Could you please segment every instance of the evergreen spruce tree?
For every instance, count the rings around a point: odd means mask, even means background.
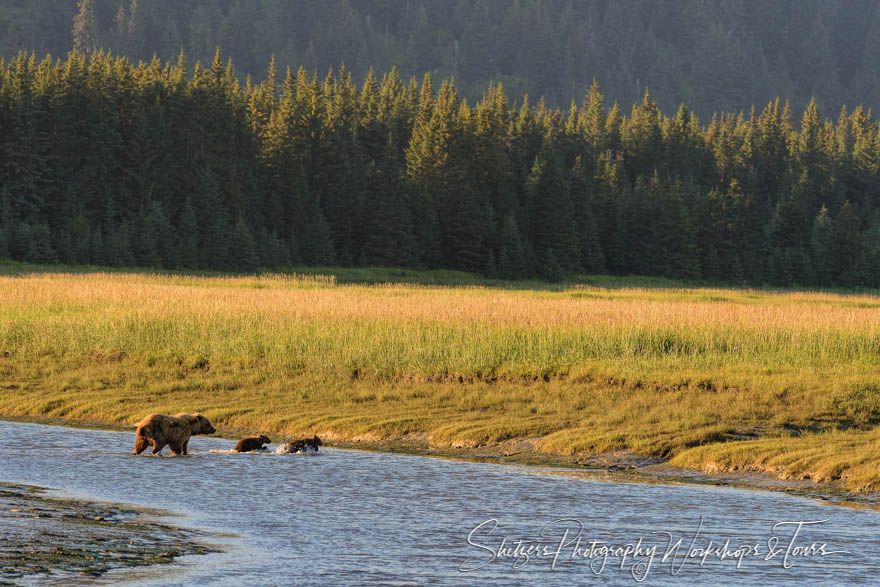
[[[250,229],[242,217],[240,215],[236,221],[232,237],[231,248],[231,253],[232,267],[239,271],[252,272],[256,269],[260,262],[260,257],[256,242]]]
[[[723,193],[715,189],[711,190],[708,195],[708,201],[710,232],[706,235],[718,256],[720,273],[713,278],[722,280],[731,278],[730,272],[735,254],[741,253],[750,246],[750,236],[755,229],[748,222],[749,199],[743,192],[738,180],[732,179],[727,190]]]
[[[552,257],[566,272],[576,272],[581,270],[580,253],[575,230],[574,213],[568,185],[562,172],[557,158],[553,157],[548,160],[536,159],[528,179],[528,185],[532,203],[532,241],[539,260],[546,261]],[[553,256],[548,254],[549,249],[553,251]]]
[[[96,45],[97,29],[95,13],[95,0],[78,0],[78,12],[74,18],[73,29],[73,37],[75,50],[81,53],[90,53],[95,49]]]
[[[502,279],[517,279],[527,276],[532,272],[532,268],[529,264],[525,245],[514,215],[510,214],[504,218],[499,235],[499,255],[496,263],[498,274]]]
[[[200,263],[202,267],[218,270],[230,268],[231,264],[230,251],[233,226],[229,219],[229,213],[223,201],[219,186],[210,171],[201,179],[205,190],[202,195],[204,203],[200,213],[199,225],[203,236]]]
[[[776,285],[790,287],[795,281],[795,275],[794,268],[792,264],[791,249],[778,246],[773,250],[773,265],[775,272],[772,282]]]
[[[826,286],[832,284],[833,270],[831,254],[832,248],[832,221],[827,208],[823,206],[813,223],[811,239],[812,264],[815,271],[816,281],[819,285]]]
[[[415,254],[412,250],[413,230],[406,190],[395,156],[396,150],[393,141],[393,136],[389,135],[382,158],[381,163],[371,162],[367,170],[367,193],[363,218],[365,240],[362,252],[364,262],[369,265],[392,266],[404,266],[411,265]]]
[[[141,220],[134,236],[134,260],[137,265],[147,267],[161,267],[162,265],[157,243],[157,231],[151,214],[147,214]]]
[[[56,252],[52,246],[50,229],[48,225],[44,223],[39,223],[33,227],[29,248],[26,256],[26,260],[32,263],[47,264],[58,262],[58,257]]]
[[[563,281],[565,274],[564,270],[557,258],[553,249],[551,248],[546,249],[539,265],[539,272],[548,282],[557,283]]]
[[[69,231],[64,229],[62,229],[58,234],[55,240],[53,248],[57,251],[57,257],[59,263],[66,264],[72,264],[77,262],[74,256],[74,249],[73,240]]]
[[[91,231],[91,237],[89,245],[89,263],[95,265],[107,265],[106,254],[106,247],[101,227],[96,227],[95,230]]]
[[[745,275],[743,266],[739,254],[735,255],[733,265],[730,272],[731,276],[731,281],[736,285],[743,285],[745,281]]]
[[[777,205],[773,225],[774,244],[785,247],[797,247],[806,242],[809,231],[803,212],[793,195]]]
[[[176,248],[177,266],[185,268],[194,269],[200,266],[199,259],[199,227],[198,220],[189,198],[187,198],[181,210],[176,233]]]
[[[73,220],[68,231],[70,236],[70,254],[72,258],[72,262],[79,264],[89,264],[91,256],[91,231],[87,220],[84,215],[80,212]]]
[[[667,257],[668,274],[675,277],[690,279],[698,279],[701,274],[699,250],[697,244],[696,229],[691,219],[691,213],[684,202],[683,189],[680,182],[676,181],[665,187],[665,198],[663,204],[663,226],[661,230],[661,243]]]
[[[274,232],[269,233],[272,250],[273,248],[274,267],[279,268],[289,267],[292,263],[291,250],[287,243]]]
[[[600,91],[598,81],[594,77],[586,96],[586,109],[579,113],[578,122],[578,130],[587,146],[590,160],[594,171],[599,157],[605,147],[605,131],[606,115],[604,103],[604,97]]]
[[[830,254],[830,259],[834,278],[836,283],[848,286],[856,285],[861,273],[854,270],[855,263],[860,253],[861,245],[860,222],[851,204],[847,200],[836,215],[832,223]]]
[[[875,217],[870,228],[865,235],[865,258],[869,266],[868,268],[866,285],[876,287],[880,282],[880,218]]]
[[[499,276],[498,271],[498,267],[496,259],[494,253],[490,250],[487,256],[487,262],[486,267],[482,273],[487,277],[492,278],[496,278]]]
[[[722,274],[721,259],[716,248],[711,244],[706,252],[704,260],[702,264],[702,273],[704,277],[714,280],[718,280],[722,278]]]
[[[873,260],[865,243],[862,241],[857,255],[850,270],[850,274],[848,278],[852,285],[857,286],[876,286],[876,282],[871,279],[875,271],[872,265]]]
[[[599,274],[604,271],[605,259],[599,240],[599,231],[594,217],[591,193],[592,187],[588,181],[586,166],[581,156],[577,156],[571,174],[571,197],[573,204],[576,227],[579,243],[581,265],[586,273]]]
[[[12,219],[11,202],[5,186],[0,189],[0,259],[4,259],[11,258],[11,250],[10,245],[12,234],[12,227],[13,223]]]
[[[659,274],[668,274],[670,264],[675,264],[675,250],[665,242],[670,235],[671,228],[665,216],[667,211],[660,207],[664,190],[660,184],[659,175],[655,172],[650,181],[643,177],[638,177],[632,193],[632,211],[630,241],[631,256],[633,260],[633,269],[635,273],[644,275]]]
[[[276,233],[268,231],[265,228],[261,230],[257,239],[257,246],[259,250],[259,266],[267,268],[280,268],[290,266],[290,253],[288,245],[279,239]]]
[[[300,250],[303,262],[307,265],[318,266],[325,266],[335,264],[336,258],[330,226],[315,203],[312,207],[305,227]]]
[[[123,222],[115,227],[111,237],[106,240],[107,245],[106,258],[109,265],[114,266],[132,266],[136,263],[132,248],[131,236],[129,226],[127,222]]]
[[[31,248],[32,236],[32,228],[27,222],[13,222],[10,224],[8,240],[10,255],[14,260],[25,261]]]
[[[302,256],[300,250],[299,238],[295,232],[291,231],[291,232],[287,241],[287,248],[291,265],[297,265],[302,263]]]
[[[156,246],[156,250],[162,267],[170,268],[179,266],[180,262],[178,255],[180,253],[175,245],[175,233],[174,228],[165,213],[163,205],[158,201],[153,201],[148,216]]]

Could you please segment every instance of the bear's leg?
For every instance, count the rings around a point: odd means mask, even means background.
[[[175,441],[176,442],[169,442],[168,445],[173,455],[181,455],[182,453],[182,447],[179,443]]]
[[[188,439],[183,443],[182,448],[182,454],[187,455],[188,453],[188,440],[190,439]]]
[[[149,444],[149,440],[142,436],[137,436],[133,452],[134,455],[138,455],[146,449]]]
[[[153,447],[152,454],[157,454],[164,448],[165,444],[166,443],[160,443],[157,441],[152,441],[151,443]]]

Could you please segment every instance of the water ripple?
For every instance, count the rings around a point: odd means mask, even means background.
[[[218,540],[229,548],[224,553],[184,558],[170,567],[113,573],[99,582],[131,581],[138,584],[277,585],[305,584],[390,585],[448,584],[453,585],[519,584],[566,585],[596,578],[610,584],[633,585],[634,560],[611,557],[597,578],[596,561],[577,557],[572,544],[564,550],[555,569],[548,558],[532,556],[522,568],[514,570],[514,559],[498,559],[471,573],[458,570],[466,559],[486,562],[503,538],[510,549],[516,540],[541,540],[542,527],[565,517],[572,537],[575,523],[582,525],[582,548],[594,541],[612,545],[642,544],[661,548],[648,573],[648,584],[735,583],[861,584],[874,582],[880,567],[874,557],[880,553],[880,513],[843,508],[776,493],[701,486],[619,483],[541,474],[527,468],[451,461],[412,456],[324,449],[317,455],[231,454],[232,441],[197,436],[190,441],[190,457],[131,456],[134,434],[0,422],[0,480],[58,488],[71,495],[178,512],[175,523],[231,536]],[[694,546],[723,543],[767,545],[776,522],[828,520],[801,529],[796,545],[827,544],[827,550],[847,551],[851,554],[794,557],[792,568],[783,568],[782,554],[765,561],[763,556],[747,556],[738,570],[736,560],[688,560],[675,575],[672,561],[660,562],[667,541],[662,531],[684,540],[681,552],[688,546],[703,517],[703,529]],[[476,546],[467,544],[468,532],[490,519],[498,520],[494,532],[475,535]],[[558,523],[542,540],[557,548],[566,527]],[[793,532],[777,530],[783,546]]]

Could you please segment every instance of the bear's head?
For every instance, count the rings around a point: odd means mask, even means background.
[[[204,416],[200,414],[194,414],[195,421],[193,423],[193,434],[212,434],[216,432],[215,428],[212,425],[208,419]]]
[[[271,441],[268,436],[262,435],[260,437],[261,444],[269,444],[272,442]]]
[[[311,442],[312,442],[313,445],[317,446],[321,446],[324,444],[323,443],[320,438],[316,435],[315,434]]]

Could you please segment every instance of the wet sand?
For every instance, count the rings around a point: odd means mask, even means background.
[[[217,551],[202,541],[208,536],[191,530],[184,530],[150,520],[144,512],[111,504],[49,496],[45,488],[0,482],[0,584],[41,582],[49,580],[71,580],[98,577],[111,570],[172,562],[179,557]]]

